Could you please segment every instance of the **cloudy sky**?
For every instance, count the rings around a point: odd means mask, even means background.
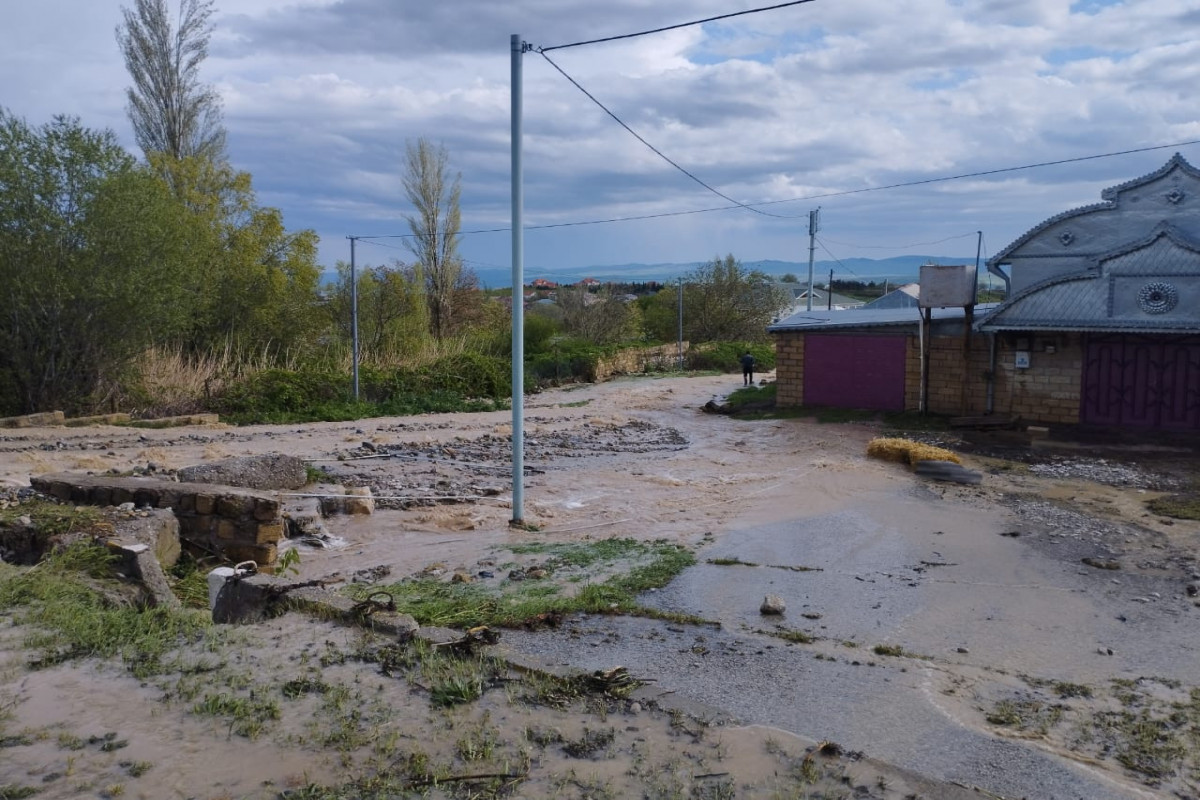
[[[1157,169],[1177,150],[1200,166],[1200,144],[898,189],[854,192],[895,184],[1200,140],[1200,4],[1195,0],[817,0],[807,3],[653,35],[524,55],[526,225],[543,226],[631,217],[651,219],[527,230],[526,277],[591,265],[699,261],[730,252],[743,260],[806,260],[808,209],[823,207],[818,259],[926,254],[974,256],[976,230],[983,230],[985,257],[1052,214],[1099,200],[1101,189]],[[477,231],[509,226],[510,34],[540,49],[667,26],[773,3],[733,0],[217,0],[214,35],[202,75],[222,94],[231,161],[253,175],[261,202],[282,208],[288,227],[316,229],[324,265],[349,257],[346,236],[406,233],[401,171],[405,143],[422,136],[444,144],[463,184],[463,229]],[[0,104],[37,125],[58,113],[78,115],[88,127],[110,127],[136,151],[125,111],[126,76],[114,34],[123,0],[4,0],[0,38]],[[472,233],[463,238],[461,253],[482,273],[510,266],[508,233]],[[700,180],[739,203],[770,205],[681,214],[732,205],[674,168],[627,132],[552,66],[547,57],[648,142]],[[361,243],[360,263],[408,257],[398,238]]]

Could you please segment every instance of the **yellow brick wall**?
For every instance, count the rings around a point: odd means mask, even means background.
[[[1015,368],[1016,336],[997,336],[997,360],[994,393],[993,413],[1014,415],[1031,422],[1074,424],[1079,421],[1083,360],[1082,338],[1077,334],[1026,335],[1032,362],[1028,369]],[[965,354],[963,336],[935,337],[930,343],[928,408],[933,413],[953,415],[983,415],[987,401],[987,372],[990,366],[988,334],[972,334],[969,353]],[[803,405],[804,333],[781,333],[776,335],[777,367],[777,404],[781,406]],[[920,408],[920,357],[919,338],[912,334],[908,339],[905,363],[905,409],[916,410]]]
[[[803,404],[804,354],[804,338],[803,334],[783,333],[775,335],[776,343],[776,403],[780,406],[799,406]]]

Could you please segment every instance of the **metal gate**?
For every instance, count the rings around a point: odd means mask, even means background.
[[[1124,425],[1175,430],[1200,430],[1200,336],[1178,337],[1114,335],[1089,337],[1086,349],[1082,391],[1081,422],[1102,425]]]
[[[831,335],[810,333],[805,336],[804,363],[804,405],[904,411],[905,389],[905,364],[907,336],[881,336]]]

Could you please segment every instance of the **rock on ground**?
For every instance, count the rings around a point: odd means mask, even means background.
[[[178,475],[180,481],[227,485],[262,490],[302,488],[307,482],[307,470],[303,461],[293,456],[278,454],[239,457],[187,467],[179,470]]]

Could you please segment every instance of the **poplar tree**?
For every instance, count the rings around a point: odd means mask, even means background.
[[[413,236],[405,241],[409,249],[414,255],[424,283],[429,312],[430,330],[435,338],[441,339],[452,331],[456,313],[455,302],[466,285],[473,283],[472,276],[464,271],[457,249],[461,220],[460,208],[461,176],[449,174],[447,152],[444,146],[436,146],[422,138],[407,144],[403,184],[408,198],[415,210],[415,214],[405,216]]]
[[[124,24],[117,27],[116,37],[133,83],[127,90],[128,112],[137,142],[147,156],[153,153],[164,153],[177,160],[195,156],[215,161],[224,159],[225,139],[219,95],[200,80],[199,69],[208,54],[208,44],[213,27],[209,21],[214,9],[212,0],[181,0],[174,25],[165,0],[135,0],[133,8],[122,8]]]

